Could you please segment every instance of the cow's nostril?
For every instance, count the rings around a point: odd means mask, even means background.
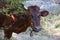
[[[33,31],[38,32],[43,28],[39,26],[37,26],[33,28]]]

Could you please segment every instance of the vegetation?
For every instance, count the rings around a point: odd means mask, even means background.
[[[49,14],[47,17],[42,17],[41,24],[43,26],[43,28],[49,28],[49,27],[60,28],[60,8],[56,7],[54,9],[53,11],[52,14]],[[53,14],[53,15],[52,15]]]
[[[21,3],[27,0],[3,0],[5,1],[0,0],[0,3],[3,3],[1,4],[0,5],[0,12],[6,12],[4,13],[8,14],[8,11],[12,10],[16,10],[14,12],[14,14],[17,14],[20,12],[24,13],[25,11],[22,7]],[[17,13],[15,13],[15,12],[16,12]]]

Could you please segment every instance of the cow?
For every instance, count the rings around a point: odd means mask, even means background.
[[[36,6],[29,6],[27,10],[26,8],[27,12],[25,13],[19,13],[19,15],[17,17],[14,13],[13,15],[13,12],[9,12],[9,15],[7,16],[3,14],[0,14],[1,15],[0,18],[0,22],[1,20],[0,26],[3,26],[4,30],[4,38],[5,36],[4,40],[7,40],[11,38],[13,32],[18,34],[22,32],[25,32],[29,26],[30,27],[31,27],[33,31],[38,32],[43,28],[40,26],[41,15],[43,17],[44,17],[48,15],[50,13],[46,10],[42,11],[40,11],[40,7],[39,7],[35,5]]]

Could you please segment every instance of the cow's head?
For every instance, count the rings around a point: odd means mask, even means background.
[[[44,11],[40,11],[40,7],[36,6],[29,6],[28,9],[29,13],[28,13],[30,17],[31,21],[31,24],[33,31],[37,31],[36,32],[40,31],[42,27],[40,25],[40,17],[43,16],[43,17],[47,16],[49,12],[45,10]]]

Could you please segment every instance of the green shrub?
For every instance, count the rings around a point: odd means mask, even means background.
[[[15,11],[19,13],[19,12],[24,13],[26,11],[20,6],[22,6],[21,3],[27,0],[5,0],[6,4],[6,7],[2,8],[0,8],[0,12],[6,12],[4,13],[8,14],[8,11],[11,9],[17,9],[13,12],[16,14],[18,13],[15,13]]]

